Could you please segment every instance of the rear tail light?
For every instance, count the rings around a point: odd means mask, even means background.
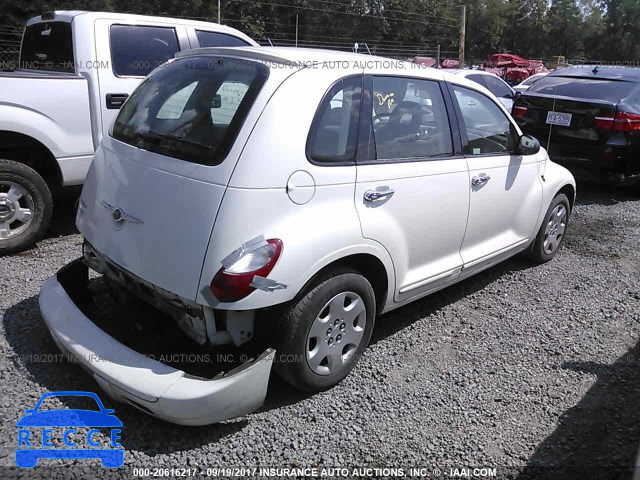
[[[513,111],[514,116],[518,117],[522,117],[526,115],[527,111],[527,107],[521,106],[514,106]]]
[[[226,265],[223,260],[223,266],[215,275],[210,285],[210,289],[216,298],[222,302],[233,302],[243,299],[255,290],[252,284],[255,276],[266,278],[275,266],[284,246],[280,239],[272,239],[266,240],[262,239],[261,243],[249,249],[241,248],[229,256],[231,263]]]
[[[625,132],[640,130],[640,114],[624,112],[619,112],[613,117],[595,117],[595,124],[597,128],[605,130],[611,130]]]

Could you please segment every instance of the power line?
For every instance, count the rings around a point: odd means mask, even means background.
[[[329,13],[337,13],[343,15],[372,18],[384,20],[393,20],[402,22],[406,22],[424,25],[425,26],[441,26],[449,28],[456,26],[456,25],[443,24],[431,22],[425,22],[416,20],[396,18],[397,17],[390,17],[368,14],[362,14],[350,12],[323,9],[311,7],[294,6],[278,3],[271,2],[253,1],[254,4],[270,6],[277,6],[297,9],[302,10],[315,11]]]

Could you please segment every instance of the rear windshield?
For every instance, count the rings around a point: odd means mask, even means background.
[[[50,71],[69,72],[75,72],[71,23],[66,22],[51,22],[47,23],[38,23],[26,27],[21,48],[21,68]]]
[[[546,76],[533,84],[527,91],[527,93],[534,93],[545,94],[587,99],[604,100],[611,102],[617,102],[621,99],[627,97],[638,84],[624,81],[588,78],[553,76]]]
[[[139,148],[199,164],[216,165],[222,162],[228,153],[254,101],[268,76],[269,70],[265,65],[255,62],[226,58],[208,56],[182,58],[165,65],[147,78],[125,103],[115,122],[112,135],[116,139]]]

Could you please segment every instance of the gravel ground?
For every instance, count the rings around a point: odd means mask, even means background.
[[[538,267],[516,258],[437,294],[379,318],[370,347],[350,376],[332,391],[310,396],[296,392],[276,378],[272,378],[265,406],[255,414],[219,425],[191,428],[172,426],[100,396],[124,423],[125,466],[133,467],[320,467],[404,467],[438,467],[444,476],[452,476],[454,468],[495,467],[499,478],[595,478],[626,478],[630,475],[610,468],[633,466],[640,441],[640,340],[640,200],[613,188],[582,188],[564,247],[554,262]],[[93,380],[79,368],[63,361],[36,362],[26,357],[30,354],[58,353],[38,313],[37,294],[44,280],[80,254],[81,237],[71,231],[72,220],[62,217],[54,224],[55,235],[28,252],[0,259],[0,457],[0,476],[27,474],[7,468],[12,465],[17,436],[15,424],[25,408],[31,408],[42,393],[57,390],[84,390],[100,392]],[[72,469],[34,469],[49,478],[105,476],[98,463],[82,462]]]

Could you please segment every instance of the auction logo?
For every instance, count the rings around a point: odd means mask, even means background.
[[[25,415],[17,422],[18,432],[18,447],[15,453],[15,464],[21,468],[34,468],[40,458],[53,459],[81,459],[100,458],[103,466],[109,468],[118,468],[124,464],[124,450],[119,442],[122,423],[114,414],[114,410],[106,409],[97,395],[91,392],[73,391],[43,393],[33,409],[25,409]],[[43,402],[54,397],[85,397],[73,399],[89,402],[92,409],[42,409]],[[97,427],[110,430],[108,445],[101,445],[98,435],[100,431]],[[83,433],[76,430],[81,429]]]

